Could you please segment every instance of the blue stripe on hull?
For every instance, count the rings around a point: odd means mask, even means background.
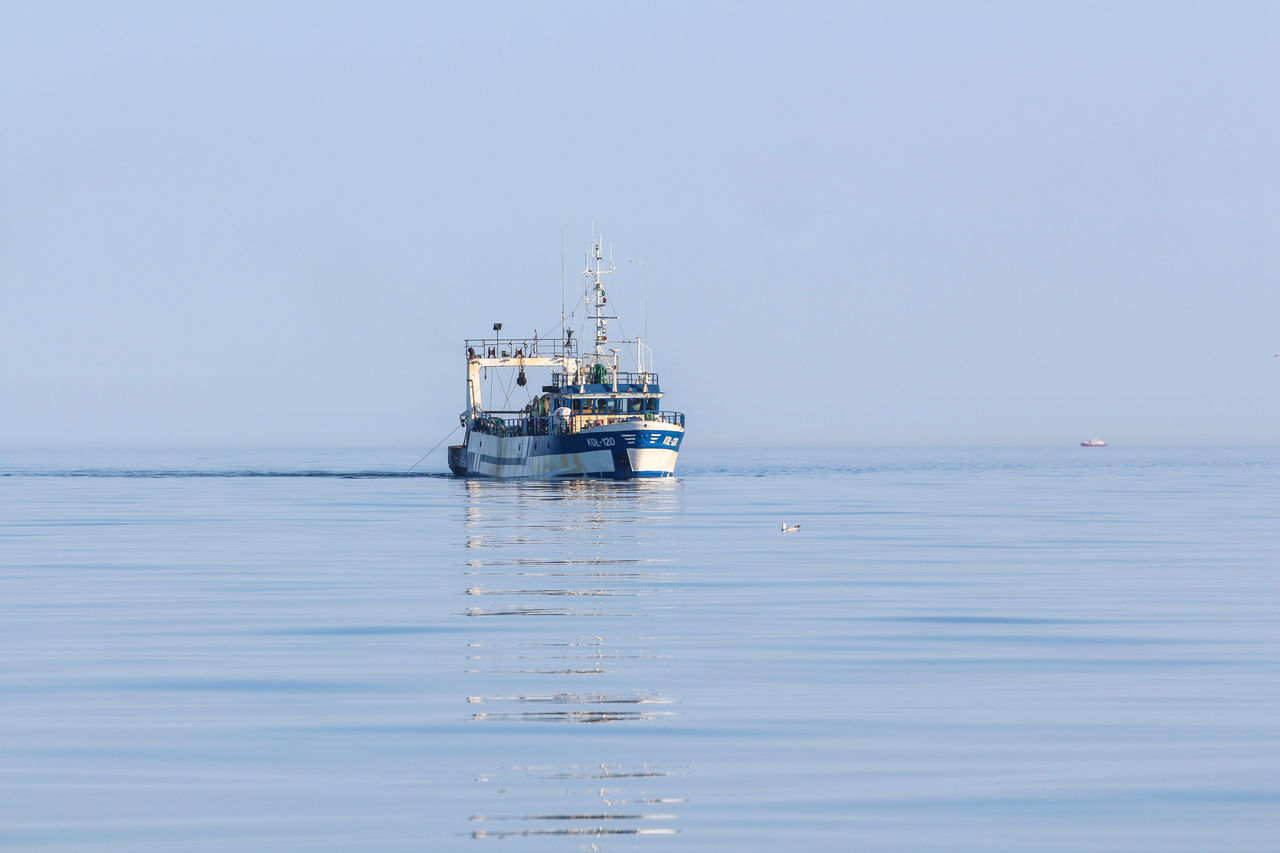
[[[580,433],[569,435],[530,437],[530,456],[570,454],[619,448],[663,448],[678,451],[684,434],[665,430],[628,430],[598,434]]]

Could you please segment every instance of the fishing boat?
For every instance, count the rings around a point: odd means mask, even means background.
[[[1095,438],[1087,441],[1080,442],[1081,447],[1107,447],[1107,442],[1100,438]]]
[[[587,478],[628,479],[672,476],[685,431],[684,413],[664,409],[659,375],[652,370],[652,350],[639,338],[615,342],[634,345],[635,370],[622,370],[619,347],[606,348],[610,316],[604,278],[617,272],[612,262],[605,260],[602,240],[594,238],[586,255],[584,304],[590,312],[584,319],[594,321],[595,335],[590,351],[582,352],[562,313],[561,335],[555,339],[503,338],[501,322],[493,325],[493,337],[464,340],[466,364],[466,408],[459,416],[465,431],[463,443],[448,448],[450,470],[457,476],[512,478]],[[536,368],[550,373],[540,392],[517,410],[485,408],[481,381],[515,373],[515,390],[528,388],[527,370]]]

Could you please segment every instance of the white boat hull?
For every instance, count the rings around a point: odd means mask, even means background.
[[[465,447],[462,475],[504,478],[598,478],[623,479],[673,476],[684,431],[680,426],[659,422],[622,422],[596,427],[572,434],[537,436],[501,436],[472,432]]]

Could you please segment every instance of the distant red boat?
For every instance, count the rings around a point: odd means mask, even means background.
[[[1083,447],[1106,447],[1108,443],[1104,440],[1099,438],[1095,438],[1088,441],[1079,443]]]

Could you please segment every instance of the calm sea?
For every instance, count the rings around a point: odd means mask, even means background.
[[[42,851],[784,851],[1273,851],[1280,848],[1280,450],[1198,449],[707,451],[689,447],[674,481],[632,483],[488,482],[401,474],[415,453],[9,453],[0,455],[0,847]]]

